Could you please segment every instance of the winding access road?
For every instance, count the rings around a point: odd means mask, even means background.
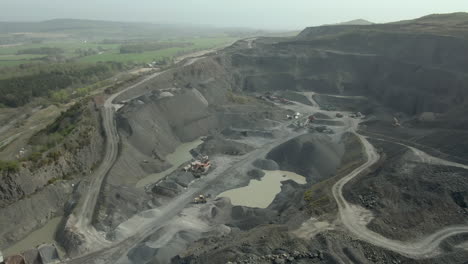
[[[104,179],[114,164],[117,158],[120,139],[118,133],[115,122],[115,113],[122,105],[113,102],[118,96],[143,84],[155,78],[168,71],[166,70],[151,74],[140,81],[110,96],[105,102],[102,110],[103,126],[106,136],[106,140],[105,155],[100,165],[91,177],[91,180],[88,191],[80,208],[76,216],[76,220],[77,226],[82,230],[90,229],[97,201]],[[201,57],[185,58],[188,61],[182,66],[187,66],[204,57],[200,56]]]
[[[106,248],[74,260],[68,263],[90,263],[99,260],[117,259],[124,254],[133,246],[144,239],[148,235],[162,227],[164,222],[169,220],[173,214],[183,208],[179,202],[174,208],[168,207],[172,213],[159,218],[157,224],[154,220],[148,225],[140,228],[135,234],[122,241],[114,243],[105,240],[103,236],[97,233],[92,225],[92,221],[96,205],[102,186],[103,181],[117,159],[120,139],[115,124],[115,112],[121,106],[113,103],[114,99],[123,93],[136,87],[164,73],[164,71],[152,74],[139,82],[124,89],[114,94],[107,99],[102,110],[103,124],[106,136],[106,146],[105,155],[101,164],[91,177],[89,188],[86,195],[75,214],[77,230],[83,233],[88,241],[93,241]],[[380,247],[414,258],[427,258],[439,254],[439,244],[448,237],[462,233],[468,233],[468,226],[452,226],[444,228],[432,234],[417,240],[406,242],[388,239],[379,234],[369,230],[366,226],[373,217],[368,211],[355,205],[349,204],[343,196],[343,187],[357,176],[369,168],[378,161],[379,157],[372,145],[365,137],[356,133],[362,143],[367,156],[366,162],[337,182],[332,188],[333,195],[338,204],[340,221],[350,232],[360,239]],[[466,169],[466,165],[446,161],[432,157],[422,151],[409,147],[424,162],[460,167]],[[196,191],[191,189],[182,199],[184,203],[192,198]],[[258,151],[263,154],[267,148]],[[289,136],[282,140],[288,140]]]
[[[343,196],[343,190],[344,186],[357,176],[369,168],[377,162],[379,157],[374,148],[365,137],[356,133],[361,141],[367,156],[366,162],[344,177],[335,184],[332,188],[333,195],[338,205],[339,211],[339,219],[346,229],[359,239],[380,247],[393,251],[412,258],[428,258],[436,256],[441,253],[439,246],[441,242],[449,237],[459,234],[468,233],[468,226],[450,226],[442,229],[430,235],[407,242],[390,239],[368,229],[367,225],[372,218],[372,214],[365,209],[356,205],[349,204]],[[436,165],[444,165],[468,169],[466,165],[448,161],[433,157],[415,148],[404,145],[409,148],[421,162]]]
[[[110,242],[106,245],[101,243],[102,248],[97,248],[89,253],[64,262],[68,264],[79,264],[84,263],[93,264],[102,263],[106,264],[125,263],[125,259],[129,251],[143,241],[149,236],[169,225],[172,222],[177,221],[176,217],[190,203],[197,194],[209,192],[214,184],[233,177],[243,168],[259,157],[263,157],[275,147],[300,135],[300,133],[291,133],[287,127],[290,123],[285,123],[280,126],[275,128],[278,131],[283,132],[280,137],[247,154],[241,158],[216,169],[195,183],[183,193],[178,196],[163,207],[157,209],[157,213],[150,218],[147,222],[140,222],[133,226],[129,236],[119,241]],[[89,229],[93,226],[89,224]]]
[[[98,234],[92,225],[91,225],[96,205],[102,186],[104,179],[116,161],[119,149],[119,144],[120,140],[115,123],[115,112],[121,106],[113,103],[114,99],[123,93],[136,87],[164,73],[166,71],[161,71],[148,76],[142,80],[112,95],[106,100],[102,109],[102,122],[106,137],[105,154],[101,163],[97,169],[93,173],[90,177],[89,187],[82,202],[76,212],[75,217],[75,225],[76,229],[84,235],[88,243],[91,242],[96,241],[102,244],[107,244],[107,242],[102,235]]]
[[[367,224],[372,220],[373,216],[371,212],[357,205],[351,204],[347,202],[343,195],[343,187],[354,178],[367,170],[379,160],[379,156],[372,145],[364,136],[357,133],[359,121],[353,118],[345,117],[343,120],[346,128],[341,132],[350,132],[355,134],[361,142],[366,154],[366,161],[357,168],[334,184],[332,188],[332,193],[337,203],[339,211],[339,220],[344,227],[357,238],[379,247],[387,249],[415,259],[433,257],[441,253],[439,247],[440,243],[449,237],[459,234],[468,233],[468,226],[450,226],[442,229],[434,233],[421,238],[410,241],[400,241],[387,238],[367,228]],[[442,165],[468,169],[467,165],[449,161],[434,157],[418,149],[393,141],[388,141],[406,147],[414,153],[415,158],[419,162],[435,165]],[[305,92],[303,93],[313,104],[313,106],[304,105],[296,102],[292,110],[302,112],[317,112],[333,116],[339,112],[335,111],[329,111],[321,109],[318,103],[312,97],[318,93],[312,92]],[[336,96],[341,98],[358,99],[364,98],[360,96]],[[347,116],[351,113],[344,112]],[[375,139],[381,139],[372,137]]]

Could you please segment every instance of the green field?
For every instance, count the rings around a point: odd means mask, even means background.
[[[237,39],[234,38],[223,37],[219,38],[205,38],[185,40],[188,42],[192,42],[194,45],[188,47],[168,48],[155,51],[151,51],[140,53],[120,54],[118,48],[114,49],[111,51],[107,51],[102,54],[98,55],[89,56],[81,58],[79,61],[84,62],[89,62],[93,63],[101,61],[104,62],[108,61],[121,62],[148,63],[147,62],[157,61],[166,57],[170,58],[180,53],[185,53],[198,50],[208,49],[231,43]]]
[[[51,42],[32,44],[28,44],[13,46],[0,47],[0,67],[5,66],[13,66],[21,64],[31,63],[47,56],[45,55],[33,55],[28,54],[16,55],[19,50],[46,47],[54,47],[63,49],[65,51],[62,55],[68,58],[77,57],[76,50],[81,49],[85,50],[90,49],[96,50],[99,48],[104,51],[100,54],[92,55],[78,58],[79,62],[93,63],[101,61],[105,62],[108,61],[120,62],[145,63],[159,60],[165,58],[170,58],[181,53],[185,53],[193,51],[207,49],[231,43],[237,38],[227,37],[215,37],[211,38],[197,38],[185,39],[182,41],[194,43],[194,45],[186,47],[170,48],[154,51],[139,53],[119,54],[120,44],[87,43],[82,41],[66,42]]]
[[[96,49],[99,47],[111,51],[117,50],[120,45],[114,44],[99,44],[95,43],[73,42],[69,42],[51,42],[32,44],[26,44],[14,46],[0,47],[0,66],[13,66],[21,64],[29,63],[33,62],[38,59],[46,57],[46,55],[42,55],[26,54],[17,55],[17,51],[21,50],[34,48],[49,47],[54,47],[63,49],[66,52],[61,55],[71,58],[78,55],[74,52],[78,49]]]
[[[21,55],[0,55],[0,67],[3,66],[14,66],[19,65],[25,63],[29,63],[34,62],[35,59],[40,59],[44,57],[44,55],[34,55],[25,54]]]

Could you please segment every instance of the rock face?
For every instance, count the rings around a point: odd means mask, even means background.
[[[271,133],[267,134],[260,129],[277,125],[276,120],[285,116],[285,111],[259,101],[252,96],[233,95],[232,90],[232,77],[227,66],[221,63],[222,57],[209,57],[187,66],[178,68],[164,73],[140,87],[133,89],[115,100],[124,100],[136,97],[121,108],[117,114],[117,124],[121,138],[121,151],[117,161],[106,178],[101,198],[98,202],[95,224],[98,229],[109,231],[139,211],[146,209],[153,200],[140,188],[134,187],[138,180],[150,174],[162,172],[172,166],[166,158],[182,144],[197,140],[203,136],[208,136],[204,144],[192,151],[192,155],[202,154],[206,155],[217,154],[235,156],[242,155],[252,150],[252,146],[215,136],[221,131],[232,130],[235,137],[255,136],[260,137],[272,137]],[[150,195],[170,197],[181,190],[161,185],[149,188]],[[173,181],[182,189],[195,179],[191,174],[176,170],[177,175]],[[161,91],[171,91],[172,97],[160,97]]]
[[[63,214],[63,209],[72,191],[72,184],[75,179],[87,174],[100,159],[104,140],[100,132],[99,113],[92,103],[84,104],[80,110],[81,119],[76,121],[77,129],[72,131],[62,145],[58,146],[49,152],[61,153],[53,160],[48,153],[44,158],[37,163],[29,161],[23,163],[18,172],[4,172],[0,177],[0,232],[0,248],[7,247],[22,238],[30,232],[44,225],[47,221],[55,216]],[[52,126],[62,127],[63,120],[58,119]]]
[[[374,112],[378,120],[362,124],[361,130],[388,135],[391,141],[416,143],[435,148],[433,152],[441,151],[466,165],[467,161],[468,95],[468,57],[462,56],[468,49],[468,13],[446,15],[434,15],[416,20],[381,25],[351,26],[344,25],[309,28],[293,39],[259,38],[248,45],[244,40],[227,49],[221,61],[232,73],[232,87],[235,91],[258,93],[292,91],[301,91],[340,95],[364,95],[377,105],[363,105],[355,99],[346,103],[333,98],[333,102],[357,112]],[[462,178],[466,176],[466,170],[443,166],[434,166],[406,160],[401,149],[396,152],[378,144],[386,163],[361,178],[356,178],[344,188],[347,199],[374,212],[375,218],[368,227],[393,239],[410,240],[449,225],[466,225],[467,189]],[[293,243],[291,236],[281,237],[282,231],[261,230],[264,226],[217,239],[199,241],[182,256],[174,259],[174,263],[201,263],[229,261],[234,263],[337,263],[344,261],[364,263],[370,262],[393,263],[465,263],[467,252],[447,246],[446,253],[435,259],[412,260],[349,238],[338,230],[322,233],[314,239]],[[361,150],[340,159],[343,151],[339,146],[331,144],[326,140],[314,141],[306,136],[282,144],[269,153],[266,159],[275,161],[282,170],[290,170],[318,181],[334,176],[334,172],[341,162],[348,164],[339,170],[345,175],[361,162]],[[312,192],[320,198],[315,205],[327,204],[327,192],[333,184],[332,180],[320,182]],[[393,116],[412,118],[407,128],[394,129],[390,123]],[[245,208],[235,207],[231,212],[240,219],[249,213]],[[301,260],[299,256],[310,252],[313,260]],[[265,169],[265,161],[257,161],[256,167]],[[320,216],[326,218],[333,208],[328,208]],[[287,206],[277,207],[282,212],[287,211]],[[258,173],[249,173],[249,177],[257,177]],[[316,242],[323,245],[318,252]]]
[[[257,39],[255,48],[247,50],[232,50],[230,60],[236,81],[235,86],[238,90],[258,92],[291,90],[296,91],[312,91],[329,94],[361,94],[369,95],[398,112],[403,112],[411,115],[427,112],[443,113],[455,107],[466,103],[468,78],[464,73],[468,65],[468,58],[459,55],[468,49],[468,39],[465,34],[456,33],[432,34],[435,29],[445,32],[442,25],[432,24],[426,28],[418,29],[413,28],[413,32],[401,32],[411,30],[412,26],[390,25],[350,26],[335,26],[311,28],[304,30],[298,37],[282,40]],[[452,30],[467,29],[464,25]]]

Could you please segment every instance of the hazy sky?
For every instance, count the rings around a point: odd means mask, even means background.
[[[235,26],[274,29],[301,29],[307,26],[326,24],[346,21],[358,18],[363,18],[375,22],[386,22],[414,18],[433,13],[462,12],[468,12],[468,0],[0,0],[0,21],[30,21],[45,20],[55,18],[77,18],[122,21],[135,21],[165,23],[192,24],[206,24],[220,26]]]

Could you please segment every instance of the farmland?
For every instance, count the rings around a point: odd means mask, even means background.
[[[174,57],[174,56],[199,50],[212,48],[220,46],[231,43],[236,40],[236,38],[228,37],[219,37],[215,38],[198,38],[185,40],[189,43],[193,43],[194,44],[186,47],[181,47],[167,48],[159,50],[153,51],[148,51],[140,53],[134,53],[120,54],[118,48],[109,49],[109,51],[106,51],[101,54],[97,54],[92,56],[88,56],[80,58],[79,61],[84,62],[106,62],[108,61],[121,62],[144,63],[161,60],[165,58],[170,58]]]

